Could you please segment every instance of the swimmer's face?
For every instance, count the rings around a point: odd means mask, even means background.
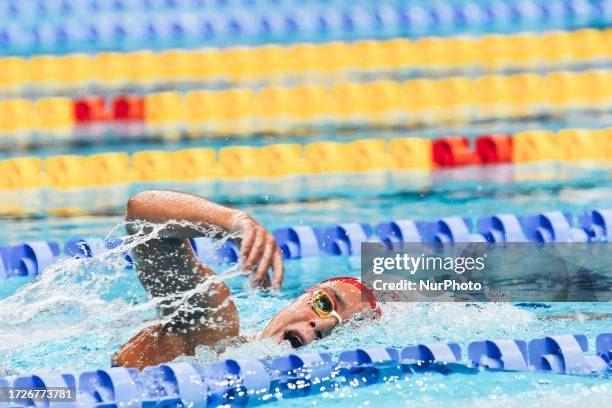
[[[289,305],[278,313],[268,324],[262,333],[262,337],[271,337],[280,342],[288,340],[293,348],[297,348],[328,336],[339,323],[338,319],[332,316],[320,317],[314,310],[310,303],[312,293],[305,293],[296,299]],[[333,298],[336,306],[335,310],[343,321],[349,319],[355,314],[366,308],[370,308],[369,304],[361,301],[361,292],[353,285],[339,281],[325,283],[317,287],[322,289]]]

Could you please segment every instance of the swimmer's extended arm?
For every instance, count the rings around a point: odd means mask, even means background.
[[[283,263],[281,251],[276,245],[273,235],[260,225],[248,213],[226,207],[197,196],[191,194],[162,190],[149,190],[137,194],[129,200],[126,221],[142,220],[158,224],[163,224],[173,220],[184,221],[206,228],[211,226],[218,227],[226,231],[239,233],[242,239],[241,244],[241,256],[245,270],[256,268],[252,282],[254,286],[264,284],[271,266],[273,270],[273,279],[272,284],[275,289],[280,289],[283,279]],[[197,229],[170,223],[160,234],[166,238],[185,239],[204,235]]]
[[[137,194],[129,200],[126,218],[129,232],[135,234],[139,229],[137,220],[165,226],[160,232],[160,238],[149,240],[135,247],[132,252],[137,272],[142,284],[154,297],[166,299],[159,305],[163,315],[170,315],[171,321],[165,325],[160,324],[146,328],[124,345],[113,357],[113,364],[138,368],[167,362],[181,355],[194,355],[197,345],[212,345],[225,338],[239,335],[239,321],[236,308],[230,297],[229,289],[221,279],[214,279],[214,272],[200,263],[187,239],[203,235],[201,228],[179,225],[171,221],[182,221],[202,227],[217,226],[229,232],[236,232],[242,235],[241,256],[246,267],[257,267],[253,284],[263,284],[268,280],[267,272],[272,264],[274,271],[274,288],[280,288],[283,276],[282,257],[270,233],[244,212],[228,208],[194,195],[169,191],[151,190]],[[172,314],[176,307],[174,301],[180,304],[183,292],[187,294],[183,301],[196,308],[197,321],[179,321],[181,326],[189,325],[186,333],[177,332],[176,318]],[[193,293],[198,284],[206,285],[204,289]]]

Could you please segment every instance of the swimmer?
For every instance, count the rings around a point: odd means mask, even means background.
[[[120,348],[113,357],[112,365],[138,368],[165,363],[183,355],[195,355],[196,346],[211,346],[239,335],[239,318],[237,309],[230,296],[230,291],[222,279],[215,279],[215,272],[200,262],[187,239],[205,235],[202,230],[213,227],[240,236],[240,256],[245,271],[252,271],[251,284],[255,287],[281,289],[284,272],[282,254],[272,235],[247,213],[223,206],[191,194],[159,190],[148,190],[133,196],[127,203],[128,234],[136,234],[145,223],[164,225],[158,237],[135,247],[132,254],[137,274],[145,289],[154,297],[166,298],[159,304],[159,314],[170,321],[145,328]],[[297,348],[328,336],[337,325],[362,311],[379,313],[373,293],[356,279],[341,277],[324,281],[309,289],[271,319],[261,334],[261,338],[272,338],[278,342],[288,341],[292,347]],[[267,274],[272,270],[272,280]]]

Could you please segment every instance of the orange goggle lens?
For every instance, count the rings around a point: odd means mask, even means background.
[[[311,306],[315,312],[319,317],[328,317],[334,315],[335,305],[334,301],[329,294],[324,291],[320,290],[315,290],[312,294],[309,302]]]

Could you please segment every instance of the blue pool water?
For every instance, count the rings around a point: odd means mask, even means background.
[[[156,318],[155,305],[141,287],[133,271],[125,270],[122,258],[111,252],[94,260],[64,259],[46,271],[35,282],[21,277],[0,281],[0,369],[12,373],[39,371],[76,371],[108,366],[111,354],[124,342]],[[358,198],[341,197],[310,201],[253,204],[241,203],[240,207],[251,212],[269,229],[298,224],[321,225],[350,221],[375,222],[399,218],[430,219],[448,215],[475,217],[498,212],[528,214],[549,210],[577,211],[607,206],[612,202],[612,188],[609,170],[600,170],[594,183],[559,188],[559,182],[533,184],[514,181],[501,189],[486,191],[478,181],[449,182],[445,188],[424,193],[395,194],[387,196],[367,195]],[[579,312],[612,313],[612,303],[574,303],[550,304],[534,309],[517,307],[510,304],[415,304],[385,304],[382,320],[372,323],[351,323],[336,330],[330,337],[307,346],[305,350],[337,352],[343,349],[370,346],[402,346],[436,340],[455,341],[463,345],[473,340],[487,338],[532,338],[561,333],[585,333],[592,339],[597,334],[612,329],[611,320],[542,320],[547,316]],[[346,388],[301,399],[275,402],[275,406],[409,406],[438,407],[451,403],[455,406],[516,406],[518,400],[525,406],[574,406],[580,402],[590,406],[610,406],[612,402],[612,384],[608,378],[547,375],[536,373],[483,373],[479,375],[456,375],[425,374],[361,389]],[[359,275],[359,259],[328,257],[287,261],[285,287],[281,294],[272,296],[247,290],[235,267],[226,266],[219,270],[230,284],[241,316],[242,332],[255,336],[276,312],[314,283],[334,275]],[[67,218],[49,217],[32,220],[0,220],[0,237],[6,244],[38,239],[63,241],[69,238],[110,235],[118,237],[124,235],[121,214]],[[221,357],[267,357],[285,354],[292,350],[287,346],[263,340],[227,350]],[[188,361],[211,362],[219,357],[204,347]],[[433,177],[448,180],[453,173],[437,172]],[[360,181],[353,181],[349,185],[357,194]],[[503,172],[503,166],[489,168],[488,172]],[[367,188],[367,177],[360,182]]]

